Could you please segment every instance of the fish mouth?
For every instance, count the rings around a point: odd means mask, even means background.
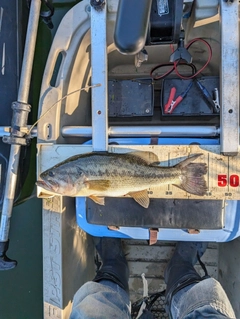
[[[52,181],[38,181],[37,180],[36,185],[45,189],[45,190],[52,191],[56,192],[57,191],[59,187],[57,183]]]

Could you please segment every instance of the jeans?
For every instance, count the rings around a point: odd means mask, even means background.
[[[212,278],[208,278],[196,284],[190,285],[182,289],[173,296],[171,304],[171,314],[173,319],[211,319],[225,319],[227,318],[236,319],[234,312],[226,294],[219,282]]]
[[[236,319],[233,309],[222,287],[219,282],[212,278],[208,278],[196,284],[190,285],[182,289],[177,293],[173,297],[171,305],[171,313],[172,319],[225,319],[227,318]],[[70,316],[70,319],[121,319],[131,319],[130,303],[129,296],[123,289],[113,282],[106,280],[102,280],[101,283],[89,282],[83,285],[74,296],[72,312]],[[143,318],[152,318],[150,314],[149,315],[145,314]]]
[[[110,318],[117,319],[131,319],[131,313],[129,295],[119,286],[113,282],[106,280],[102,280],[101,283],[95,282],[90,281],[83,285],[76,293],[73,300],[73,305],[72,312],[69,319],[106,319]]]

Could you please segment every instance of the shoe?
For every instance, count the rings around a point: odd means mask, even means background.
[[[122,247],[121,238],[99,237],[94,237],[94,241],[96,249],[101,259],[102,263],[93,281],[98,282],[102,280],[109,280],[117,284],[122,288],[129,294],[128,279],[129,281],[129,271],[127,261],[123,252]]]
[[[207,243],[201,242],[178,242],[174,253],[165,270],[164,277],[165,281],[167,285],[165,297],[166,309],[169,313],[172,297],[180,290],[185,287],[194,283],[197,283],[206,278],[206,277],[202,278],[197,272],[194,267],[198,260],[204,253],[207,247]]]

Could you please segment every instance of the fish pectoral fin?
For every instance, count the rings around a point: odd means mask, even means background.
[[[161,163],[162,162],[152,162],[149,166],[153,167],[157,167],[155,166],[159,167]]]
[[[130,153],[131,155],[136,156],[142,159],[148,163],[149,164],[153,163],[154,162],[159,162],[158,156],[155,153],[146,151],[135,151]]]
[[[129,192],[128,195],[132,197],[136,202],[145,208],[148,208],[150,200],[149,199],[148,193],[147,190],[141,190],[143,191],[133,192]]]
[[[85,182],[86,187],[90,190],[100,191],[104,191],[108,190],[110,183],[110,181],[108,180],[89,180]]]
[[[88,197],[96,203],[100,205],[103,205],[104,207],[105,203],[105,198],[104,197],[100,197],[92,195]]]

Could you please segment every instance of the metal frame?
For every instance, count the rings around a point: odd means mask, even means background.
[[[221,152],[225,155],[236,155],[238,151],[239,141],[239,32],[238,9],[238,1],[228,1],[220,0],[220,21],[221,43],[221,57],[220,80],[220,94],[221,116]]]
[[[220,133],[220,129],[214,125],[212,126],[149,126],[109,126],[107,131],[107,135],[110,139],[110,137],[149,137],[153,136],[170,137],[219,137]],[[92,137],[92,126],[63,126],[61,131],[62,137]],[[6,136],[10,135],[10,126],[0,126],[0,137]],[[34,138],[37,137],[37,128],[35,128],[31,131],[30,138]]]
[[[154,126],[109,126],[107,132],[108,137],[149,137],[153,136],[170,137],[218,137],[220,132],[219,128],[215,126]],[[91,137],[93,134],[93,128],[90,126],[66,126],[62,128],[62,133],[63,137]]]
[[[93,147],[93,151],[106,151],[108,146],[108,72],[107,49],[106,24],[107,18],[107,4],[105,0],[102,5],[100,10],[98,10],[92,6],[91,9],[91,54],[92,76],[92,85],[101,84],[101,86],[92,89],[92,122],[95,125],[92,125]]]

